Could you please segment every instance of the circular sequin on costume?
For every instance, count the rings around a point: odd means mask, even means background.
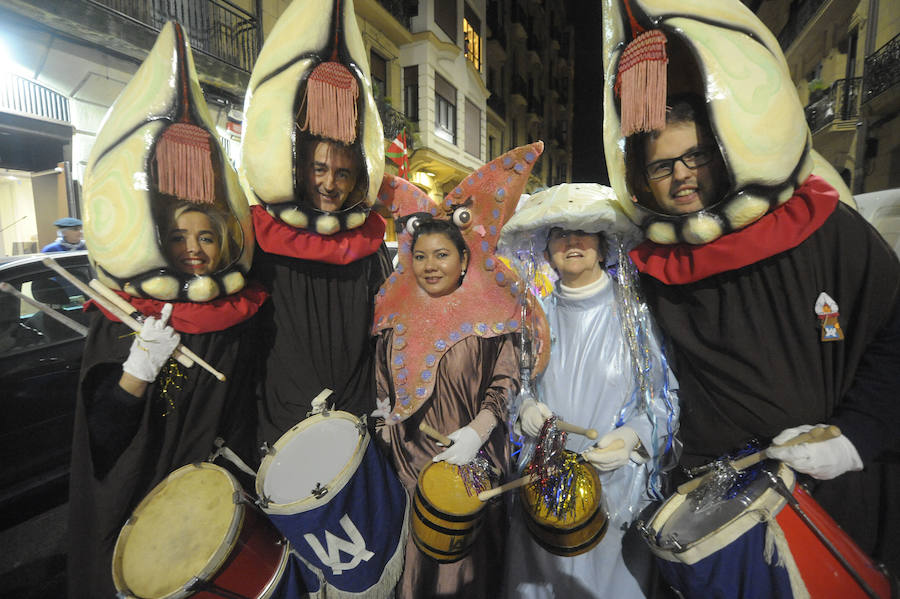
[[[500,216],[500,212],[497,208],[493,209],[491,214],[494,219],[498,219]]]
[[[486,335],[489,330],[489,326],[485,323],[480,322],[475,324],[474,329],[474,333],[479,336]]]
[[[396,370],[404,367],[405,360],[402,354],[394,355],[393,362],[393,366]]]
[[[456,331],[453,331],[449,333],[449,338],[451,342],[455,343],[459,341],[462,337],[460,333]]]
[[[502,286],[502,285],[506,285],[508,281],[504,273],[502,272],[497,272],[495,275],[495,279],[497,283],[498,284]]]
[[[415,391],[416,396],[420,398],[424,398],[426,396],[427,392],[427,388],[423,387],[417,387]]]
[[[432,374],[431,370],[423,370],[420,375],[422,380],[427,383],[431,380],[432,376]]]
[[[397,323],[394,328],[395,328],[396,334],[401,335],[405,334],[406,330],[406,326],[405,325],[401,323]]]
[[[492,330],[497,334],[504,334],[506,331],[505,323],[501,322],[500,322],[493,324]]]
[[[431,367],[433,367],[436,362],[436,356],[433,354],[428,354],[425,358],[425,362],[426,366]]]
[[[518,329],[519,327],[519,321],[514,319],[512,319],[508,321],[507,325],[510,330],[514,331]]]
[[[469,334],[473,332],[473,327],[472,323],[464,323],[460,326],[460,330],[461,330],[463,334]]]
[[[524,165],[520,163],[517,163],[513,168],[517,173],[521,174],[524,170]]]
[[[493,270],[496,266],[496,261],[491,257],[487,257],[484,262],[484,268],[489,271]]]
[[[447,343],[442,339],[438,339],[434,344],[435,348],[437,351],[442,352],[446,351],[447,347]]]
[[[395,349],[402,349],[406,347],[406,341],[405,337],[398,336],[394,338],[394,340],[393,345]]]
[[[526,152],[525,157],[526,161],[529,163],[533,162],[535,159],[535,153],[531,151],[527,151],[529,152]]]

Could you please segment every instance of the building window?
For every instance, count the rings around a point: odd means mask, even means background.
[[[513,118],[511,122],[511,141],[510,139],[511,148],[517,147],[518,133],[518,124],[517,119]]]
[[[404,95],[404,105],[405,113],[408,119],[413,122],[418,122],[419,101],[418,88],[418,65],[404,67],[403,75]]]
[[[481,110],[470,100],[466,99],[465,110],[465,148],[467,152],[480,160],[481,156]]]
[[[482,63],[482,47],[481,24],[480,20],[475,14],[468,4],[464,4],[464,8],[463,31],[464,35],[465,53],[466,58],[472,63],[476,70],[480,72]]]
[[[456,44],[457,40],[457,0],[435,0],[434,5],[435,17],[434,15],[435,24],[449,37],[451,42]]]
[[[377,100],[383,100],[387,95],[387,60],[374,51],[370,51],[370,69],[373,92]]]
[[[456,143],[456,89],[445,79],[436,73],[435,76],[435,134],[439,137],[454,144]]]
[[[488,161],[493,160],[496,156],[496,138],[493,136],[488,136]]]

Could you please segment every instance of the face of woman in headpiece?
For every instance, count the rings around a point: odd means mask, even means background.
[[[589,284],[599,279],[603,271],[599,261],[603,258],[599,234],[581,231],[565,230],[561,228],[555,227],[549,232],[546,252],[548,260],[560,276],[561,283],[569,287],[581,287]]]
[[[177,269],[186,274],[199,275],[207,275],[215,271],[221,256],[221,241],[217,230],[209,216],[203,212],[196,210],[189,210],[181,213],[176,219],[174,228],[169,232],[167,243],[168,256]]]
[[[412,251],[413,270],[418,286],[432,297],[439,297],[450,294],[459,287],[463,271],[468,267],[468,255],[460,252],[449,236],[443,233],[421,234],[417,239]]]

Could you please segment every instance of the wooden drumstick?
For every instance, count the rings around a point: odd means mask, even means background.
[[[92,299],[134,331],[139,332],[143,326],[131,316],[130,312],[120,309],[117,305],[112,303],[101,294],[89,286],[57,264],[55,260],[49,257],[44,257],[43,263],[64,278],[82,292],[85,296]],[[176,349],[189,359],[194,361],[209,372],[220,381],[225,381],[226,377],[182,344],[179,344]]]
[[[534,475],[529,475],[513,480],[495,488],[480,492],[477,497],[483,502],[507,491],[515,489],[526,485],[534,480]],[[617,439],[608,446],[604,448],[591,448],[596,452],[603,452],[621,449],[624,447],[624,441],[621,439]],[[578,461],[584,461],[583,455],[579,453]]]
[[[422,421],[419,426],[420,430],[429,437],[447,447],[453,444],[453,441],[448,437]]]
[[[140,312],[126,300],[98,280],[93,278],[89,283],[89,287],[99,293],[108,300],[139,323],[137,316],[144,316]],[[173,353],[173,357],[186,367],[193,367],[194,361],[177,348]]]
[[[45,304],[23,294],[7,282],[0,282],[0,291],[8,293],[18,298],[22,301],[32,306],[82,335],[87,336],[88,328],[74,320],[64,315]]]
[[[807,432],[798,435],[779,445],[772,445],[763,450],[758,451],[728,463],[735,471],[740,471],[753,465],[767,458],[769,449],[797,445],[804,443],[814,443],[838,437],[842,434],[838,426],[832,425],[824,427],[816,427]],[[712,475],[712,471],[684,483],[677,488],[677,493],[686,494],[697,488]]]
[[[434,440],[446,447],[453,445],[453,440],[422,421],[419,426],[419,429],[425,434]],[[501,473],[500,469],[492,465],[490,467],[493,472],[497,475]]]
[[[586,436],[589,440],[594,440],[598,438],[598,432],[592,428],[586,428],[575,425],[561,420],[557,420],[557,428],[561,431]]]

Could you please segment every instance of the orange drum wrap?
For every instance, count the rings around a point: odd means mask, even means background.
[[[210,463],[198,463],[179,468],[162,481],[141,501],[120,533],[115,547],[112,566],[114,583],[121,596],[140,599],[179,599],[185,597],[212,599],[220,597],[218,589],[238,596],[265,599],[271,596],[283,572],[288,557],[288,547],[270,521],[247,500],[237,481],[225,470]]]

